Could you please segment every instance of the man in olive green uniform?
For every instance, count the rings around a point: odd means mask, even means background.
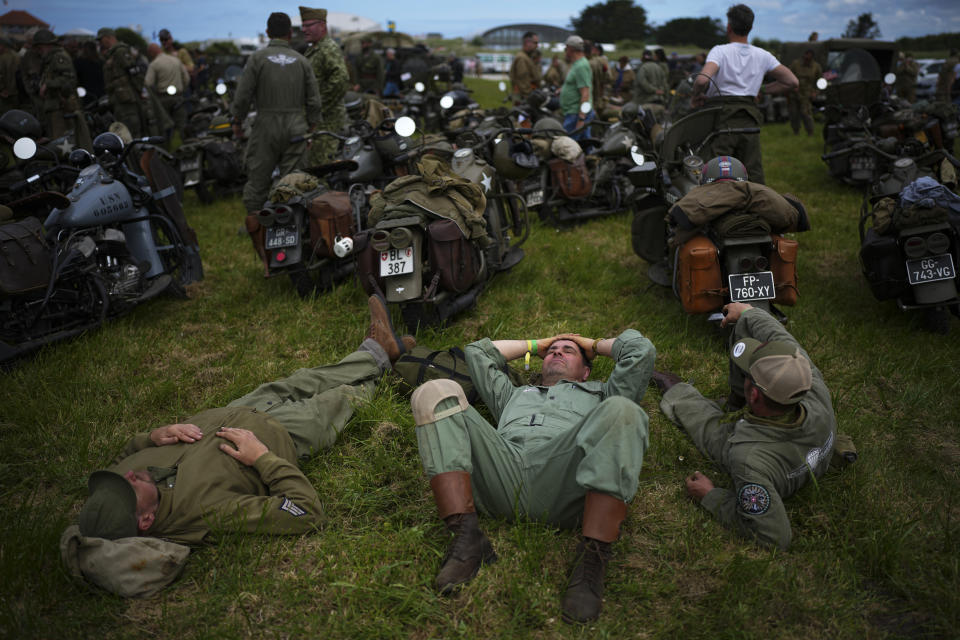
[[[637,489],[644,452],[648,445],[648,418],[639,405],[653,369],[655,350],[650,340],[630,328],[616,338],[595,340],[568,333],[540,340],[481,340],[465,347],[466,362],[477,392],[498,422],[495,429],[468,403],[461,387],[451,380],[435,380],[418,387],[411,399],[420,456],[441,518],[455,535],[437,577],[437,587],[445,594],[473,578],[481,565],[497,559],[491,544],[479,528],[478,511],[512,520],[520,516],[568,529],[582,524],[582,538],[562,608],[565,620],[581,622],[596,618],[600,612],[605,568],[629,503]],[[528,354],[544,354],[540,384],[515,387],[504,370],[507,362]],[[617,362],[608,382],[587,381],[592,363],[588,356],[608,356]]]
[[[809,137],[814,135],[814,126],[812,114],[812,100],[816,94],[816,82],[823,74],[820,64],[814,60],[814,53],[813,49],[808,49],[790,65],[790,69],[797,78],[799,85],[797,89],[787,94],[790,123],[795,134],[799,134],[801,121]]]
[[[514,103],[525,99],[532,91],[540,86],[541,78],[540,66],[532,60],[531,54],[539,48],[539,38],[536,33],[529,31],[523,34],[522,45],[522,50],[516,54],[511,64],[509,75]]]
[[[243,202],[249,214],[256,214],[267,200],[274,168],[278,167],[281,176],[304,166],[306,159],[306,142],[291,143],[291,138],[304,135],[319,123],[321,114],[320,97],[315,76],[309,62],[290,46],[291,26],[289,15],[280,12],[271,14],[267,24],[268,46],[251,55],[239,80],[232,108],[234,131],[239,138],[242,134],[241,122],[255,102],[257,114],[246,152],[248,179],[243,191]]]
[[[361,43],[362,52],[355,64],[355,73],[356,83],[352,89],[367,94],[379,95],[384,85],[384,78],[385,72],[383,59],[373,50],[371,39],[364,39]]]
[[[114,119],[125,124],[135,139],[147,134],[146,126],[147,120],[143,111],[149,107],[144,95],[144,85],[145,71],[130,46],[118,40],[112,28],[101,28],[97,35],[104,60],[103,67],[104,82]]]
[[[47,29],[41,29],[34,35],[34,45],[41,54],[43,63],[38,96],[41,109],[41,117],[46,135],[50,138],[57,138],[66,134],[68,130],[73,130],[75,139],[78,145],[87,149],[91,148],[90,135],[77,92],[77,81],[75,69],[71,58],[64,48],[58,45],[56,36]]]
[[[719,464],[731,477],[732,489],[715,487],[709,478],[698,471],[686,479],[687,492],[724,525],[761,544],[787,549],[792,539],[791,525],[782,501],[825,472],[830,461],[836,436],[836,421],[829,392],[822,375],[799,344],[767,311],[742,303],[727,304],[722,325],[733,324],[730,372],[731,401],[743,394],[744,410],[727,415],[718,404],[703,397],[693,386],[668,373],[654,373],[654,380],[664,393],[660,406],[666,416],[687,432],[699,450]]]
[[[729,129],[758,128],[762,121],[762,115],[756,105],[756,99],[761,87],[769,94],[786,93],[794,90],[800,85],[793,73],[770,53],[748,43],[748,36],[753,25],[754,13],[747,5],[737,4],[728,9],[726,33],[729,43],[711,48],[703,68],[696,78],[691,99],[691,107],[722,107],[714,123],[714,130]],[[765,184],[759,135],[754,133],[716,135],[711,142],[709,150],[705,150],[704,157],[733,156],[741,160],[748,170],[751,181]],[[773,81],[763,86],[765,74],[771,74]]]
[[[654,61],[652,52],[645,50],[642,55],[642,62],[636,74],[636,102],[643,105],[646,110],[650,105],[664,105],[665,100],[667,81],[660,66]]]
[[[911,104],[916,102],[916,96],[917,80],[919,73],[919,66],[914,59],[912,53],[906,53],[896,72],[896,91],[898,96]]]
[[[173,123],[175,129],[182,134],[186,123],[186,107],[184,101],[184,97],[190,81],[188,72],[177,56],[161,49],[159,45],[152,43],[148,46],[148,57],[152,57],[145,76],[145,85],[154,95]],[[170,140],[171,134],[165,130],[164,135]]]
[[[349,76],[341,48],[327,34],[327,10],[299,6],[302,28],[306,41],[311,44],[304,55],[311,65],[318,84],[322,108],[322,127],[327,131],[340,132],[347,124],[347,117],[344,100],[349,81]],[[308,165],[313,166],[332,161],[335,157],[339,142],[335,138],[324,136],[311,141],[308,158]]]
[[[19,68],[20,58],[16,52],[11,41],[5,38],[0,38],[0,115],[11,109],[19,108],[19,92],[16,77]]]
[[[20,61],[19,70],[24,90],[26,94],[24,101],[21,105],[21,109],[25,110],[40,118],[42,113],[41,100],[38,94],[42,78],[43,58],[38,47],[34,46],[33,39],[39,29],[34,27],[25,32],[24,46]]]
[[[371,326],[368,335],[358,350],[334,365],[300,369],[287,379],[265,384],[222,408],[207,410],[188,418],[185,423],[166,426],[135,436],[110,468],[93,473],[89,482],[90,495],[78,518],[82,535],[112,539],[142,535],[163,538],[185,544],[198,544],[215,528],[269,534],[300,534],[312,531],[322,520],[322,506],[314,488],[296,465],[296,461],[332,444],[352,415],[355,403],[370,396],[381,374],[415,341],[410,337],[399,338],[393,330],[383,299],[370,297]]]
[[[563,84],[567,71],[566,64],[562,61],[558,55],[554,55],[551,60],[551,64],[544,75],[543,80],[543,84],[548,87],[559,87]]]
[[[609,84],[609,67],[605,56],[603,55],[601,46],[595,43],[588,43],[589,48],[584,51],[588,53],[588,60],[592,75],[592,93],[594,104],[594,110],[598,113],[602,113],[606,106],[607,101],[606,94],[606,89]]]
[[[957,49],[951,49],[949,57],[944,62],[941,67],[938,77],[935,93],[935,97],[937,101],[946,102],[951,102],[951,89],[955,79],[955,74],[954,69],[960,60]]]
[[[612,80],[611,89],[613,95],[621,99],[624,103],[632,101],[633,93],[636,82],[636,75],[629,63],[629,58],[626,56],[621,56],[611,73]]]

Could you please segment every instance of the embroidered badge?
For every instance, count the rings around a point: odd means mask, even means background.
[[[770,497],[769,493],[763,486],[751,483],[741,487],[738,495],[738,499],[741,510],[750,515],[760,515],[766,512],[770,505]]]
[[[289,513],[295,517],[299,517],[305,515],[306,511],[298,506],[292,501],[284,497],[283,503],[281,504],[280,509]]]
[[[736,358],[741,356],[745,349],[745,345],[742,341],[736,343],[733,348],[733,357]]]
[[[288,64],[292,64],[296,62],[296,58],[282,54],[275,54],[277,55],[268,56],[268,60],[269,60],[275,64],[278,64],[282,66],[286,66]]]

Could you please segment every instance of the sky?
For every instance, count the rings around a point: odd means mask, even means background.
[[[272,11],[284,11],[292,15],[298,14],[298,4],[264,0],[2,0],[1,14],[14,9],[25,10],[51,24],[57,34],[76,28],[95,31],[102,26],[130,26],[152,41],[160,28],[168,28],[177,41],[205,40],[209,38],[253,38],[265,31],[266,18]],[[811,31],[819,31],[821,39],[840,36],[848,22],[862,13],[871,12],[885,39],[960,31],[960,4],[955,0],[797,0],[746,0],[757,15],[751,37],[788,41],[806,40]],[[561,0],[544,1],[488,0],[477,2],[458,2],[431,0],[352,0],[348,3],[326,4],[327,10],[355,14],[375,20],[385,27],[389,20],[396,22],[396,29],[416,36],[437,31],[447,38],[469,38],[491,28],[506,24],[528,22],[568,27],[571,18],[594,2]],[[674,18],[707,16],[724,20],[727,7],[736,1],[721,2],[661,0],[636,2],[646,10],[648,23],[662,24]]]

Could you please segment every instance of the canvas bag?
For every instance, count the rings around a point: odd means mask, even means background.
[[[473,404],[480,400],[469,372],[464,353],[458,346],[447,350],[434,350],[424,346],[417,346],[401,355],[393,365],[393,371],[403,379],[405,391],[410,392],[425,382],[434,379],[452,379],[461,386],[469,403]],[[505,364],[503,370],[515,386],[521,386],[528,383],[519,371]]]

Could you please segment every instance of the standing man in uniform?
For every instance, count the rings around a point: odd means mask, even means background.
[[[606,88],[609,83],[609,66],[606,58],[603,54],[602,46],[597,43],[585,43],[585,51],[590,53],[588,60],[592,75],[592,97],[594,110],[598,113],[602,113],[606,106]]]
[[[43,64],[42,55],[39,50],[34,44],[34,36],[40,29],[36,27],[32,27],[25,32],[23,49],[19,67],[19,71],[25,94],[25,99],[21,108],[33,114],[39,118],[43,116],[38,93],[41,82]]]
[[[372,48],[372,40],[368,37],[364,37],[361,42],[361,54],[356,61],[356,70],[355,74],[356,80],[353,90],[368,94],[379,95],[384,83],[384,66],[383,61]]]
[[[144,109],[150,108],[149,104],[144,104],[144,86],[145,72],[132,49],[126,44],[118,40],[113,29],[104,27],[99,30],[97,35],[100,45],[101,52],[104,57],[103,72],[105,85],[110,105],[115,119],[126,125],[132,137],[137,138],[146,134],[146,125],[147,119],[144,114]]]
[[[722,106],[722,112],[718,115],[714,129],[760,127],[762,116],[756,105],[756,99],[766,73],[775,79],[763,88],[768,93],[784,93],[796,90],[800,84],[795,75],[769,52],[748,44],[747,38],[754,22],[754,13],[747,5],[740,4],[729,7],[726,30],[729,43],[712,47],[701,73],[695,78],[691,106]],[[733,156],[741,160],[747,168],[752,181],[765,184],[759,134],[734,134],[715,137],[704,157]]]
[[[797,89],[787,94],[789,116],[792,129],[795,134],[799,134],[801,121],[809,137],[814,135],[814,126],[812,114],[812,100],[817,94],[816,82],[823,74],[821,66],[814,58],[814,49],[807,49],[801,57],[796,59],[789,68],[797,78],[799,85]]]
[[[184,100],[184,94],[189,86],[190,78],[187,70],[176,55],[168,53],[155,43],[150,43],[147,50],[148,57],[152,58],[147,70],[145,78],[145,85],[155,96],[174,124],[174,129],[180,132],[182,137],[187,115]],[[172,133],[166,130],[165,135],[170,140]]]
[[[169,30],[164,28],[158,34],[158,38],[165,53],[175,57],[181,62],[191,78],[195,73],[195,66],[192,58],[188,50],[184,47],[177,49],[175,45],[174,40]]]
[[[296,461],[332,445],[353,414],[355,404],[370,397],[379,378],[403,352],[416,344],[411,335],[399,338],[393,330],[383,298],[370,297],[371,328],[360,347],[337,364],[300,369],[288,378],[265,384],[222,408],[210,409],[188,418],[185,423],[164,426],[134,437],[110,468],[92,473],[88,482],[90,495],[78,516],[81,535],[109,539],[141,535],[159,537],[183,544],[200,544],[220,521],[230,529],[236,521],[244,532],[268,534],[299,534],[311,532],[322,523],[322,505],[314,487],[296,465]]]
[[[636,95],[636,102],[652,112],[659,121],[664,111],[664,106],[667,82],[661,67],[654,61],[652,51],[644,50],[636,79],[637,90]]]
[[[666,416],[689,434],[697,448],[731,475],[732,489],[719,488],[699,470],[685,480],[688,494],[723,524],[757,543],[788,549],[793,535],[783,501],[826,471],[832,455],[836,436],[836,421],[829,392],[822,375],[796,340],[768,312],[744,303],[728,303],[722,325],[735,324],[731,339],[730,381],[731,395],[727,409],[745,408],[732,417],[674,374],[654,372],[653,379],[663,394],[660,406]]]
[[[511,64],[509,75],[512,88],[513,101],[516,103],[524,100],[532,91],[540,86],[541,78],[541,71],[539,65],[532,60],[532,53],[539,49],[539,35],[531,31],[523,33],[522,44],[522,50],[516,54]]]
[[[90,135],[77,92],[77,81],[75,69],[71,58],[64,48],[58,45],[56,36],[48,29],[41,29],[35,34],[33,43],[42,57],[42,67],[38,95],[41,112],[40,116],[46,135],[50,138],[57,138],[66,134],[68,130],[73,130],[77,145],[89,150],[91,146]]]
[[[324,129],[334,132],[339,132],[348,124],[344,98],[349,82],[349,76],[341,48],[328,35],[326,9],[300,6],[301,28],[305,39],[310,46],[304,54],[310,64],[316,79],[321,99],[321,119]],[[311,141],[308,158],[308,165],[315,166],[334,160],[339,141],[328,136],[323,136]]]
[[[511,520],[518,516],[568,529],[582,525],[582,535],[561,610],[567,622],[586,622],[600,615],[606,566],[635,490],[648,442],[648,418],[639,405],[652,372],[656,353],[651,341],[630,328],[615,338],[593,340],[574,334],[563,334],[540,340],[481,340],[465,347],[466,362],[477,392],[498,422],[495,429],[468,402],[461,387],[451,379],[433,380],[416,389],[411,399],[420,456],[441,518],[454,535],[437,577],[437,587],[444,595],[474,578],[482,564],[497,560],[490,542],[480,529],[477,511]],[[544,355],[540,384],[515,387],[504,370],[508,362],[532,353]],[[617,361],[607,382],[588,381],[593,357],[599,354]]]
[[[954,48],[950,50],[950,55],[944,62],[941,67],[938,77],[935,93],[936,101],[951,103],[951,90],[955,77],[955,73],[954,69],[960,60],[958,57],[958,50]]]
[[[573,35],[566,40],[565,53],[566,60],[570,66],[559,94],[561,112],[564,118],[563,127],[569,133],[581,127],[595,118],[593,106],[592,88],[593,84],[591,69],[584,52],[585,44],[581,36]],[[590,104],[591,108],[588,113],[584,114],[581,106],[585,103]],[[584,137],[584,131],[572,136],[577,139]]]
[[[19,108],[19,91],[16,78],[19,67],[20,59],[13,44],[9,39],[0,37],[0,115],[11,109]]]
[[[267,199],[274,169],[278,167],[281,176],[304,166],[306,158],[306,142],[291,143],[291,138],[304,135],[321,121],[321,106],[317,83],[310,63],[290,46],[291,22],[287,13],[275,12],[270,15],[267,24],[268,45],[251,55],[239,80],[232,108],[234,134],[242,138],[241,125],[252,104],[256,105],[257,115],[246,151],[248,179],[243,191],[243,202],[249,215],[255,216]]]
[[[613,80],[612,87],[612,94],[617,97],[622,99],[624,103],[632,101],[633,96],[633,91],[636,80],[636,75],[629,63],[629,58],[626,56],[621,56],[612,73]]]
[[[919,66],[914,59],[913,54],[908,52],[899,66],[897,70],[896,89],[898,96],[911,104],[916,102],[916,98],[917,78],[919,74]]]

